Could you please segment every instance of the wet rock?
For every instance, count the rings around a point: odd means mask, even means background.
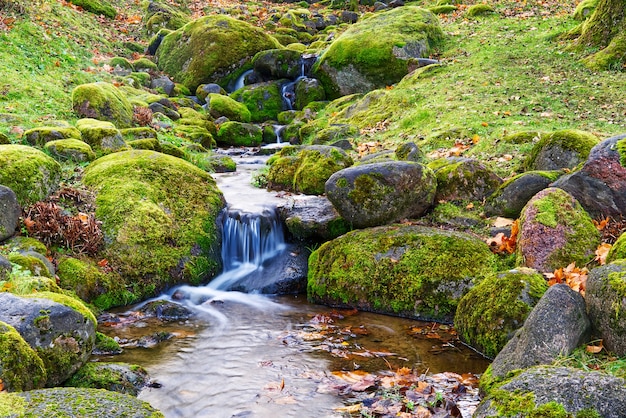
[[[255,71],[267,80],[289,79],[293,80],[302,75],[302,66],[303,62],[301,53],[297,51],[286,49],[271,49],[257,53],[252,60],[253,67]]]
[[[582,267],[594,258],[596,249],[600,242],[600,234],[589,216],[577,201],[572,196],[560,189],[554,188],[549,188],[540,192],[531,199],[521,212],[517,245],[517,264],[533,268],[541,272],[551,272],[558,268],[566,266],[573,262]]]
[[[626,168],[622,163],[625,152],[623,146],[626,135],[621,135],[604,140],[593,148],[583,166],[579,171],[563,176],[551,186],[563,189],[575,197],[590,215],[594,217],[602,217],[609,216],[618,218],[626,213]]]
[[[530,171],[516,176],[501,184],[498,188],[492,195],[488,197],[485,206],[485,214],[488,216],[501,216],[515,219],[518,218],[523,208],[534,195],[545,189],[563,173],[562,171]]]
[[[595,330],[599,335],[606,349],[621,357],[626,355],[626,323],[624,319],[626,312],[626,295],[624,291],[626,287],[626,261],[619,260],[610,264],[591,270],[587,281],[585,297],[589,316]]]
[[[566,284],[557,284],[548,289],[528,316],[523,326],[504,347],[497,355],[490,367],[490,378],[503,378],[511,371],[544,364],[550,364],[561,355],[568,355],[581,344],[588,341],[591,329],[590,323],[586,313],[585,301],[579,293],[573,291]]]
[[[575,416],[579,417],[588,416],[610,418],[618,418],[623,416],[623,412],[626,408],[626,385],[623,379],[600,372],[561,367],[540,366],[528,369],[508,380],[485,398],[478,407],[473,415],[474,418],[483,418],[496,416],[521,417],[540,416],[546,417]]]
[[[538,143],[534,146],[524,164],[525,170],[546,170],[573,169],[587,159],[592,148],[598,144],[599,140],[595,135],[583,131],[575,130],[561,130],[548,135],[542,135]]]
[[[326,197],[320,196],[310,196],[303,198],[295,197],[287,199],[285,202],[277,207],[278,214],[292,236],[299,240],[324,242],[335,238],[349,231],[349,226],[346,221],[342,219],[331,203]]]
[[[141,307],[138,312],[146,317],[154,317],[166,321],[176,321],[189,319],[195,315],[194,312],[182,305],[175,303],[162,300],[157,300],[146,304]]]
[[[481,200],[490,195],[502,184],[502,179],[482,163],[473,159],[454,157],[444,159],[436,160],[428,165],[435,173],[437,180],[437,193],[435,199],[437,201]]]
[[[175,87],[175,83],[165,76],[163,76],[156,78],[152,79],[150,84],[150,88],[164,93],[169,96],[171,95]]]
[[[316,101],[322,101],[326,98],[324,89],[319,80],[307,77],[302,77],[296,82],[294,90],[295,97],[294,104],[295,109],[300,110],[304,109],[309,103]]]
[[[20,297],[7,293],[0,293],[0,320],[14,327],[24,339],[38,354],[42,360],[47,373],[46,385],[51,386],[58,385],[67,379],[89,359],[95,342],[95,319],[79,301],[63,295],[46,292],[38,292],[35,297]],[[67,303],[73,306],[82,306],[84,314],[63,304],[54,302],[46,297]]]
[[[4,322],[0,321],[0,378],[4,390],[11,392],[41,388],[45,385],[47,376],[46,370],[41,359],[37,354],[12,326]],[[0,411],[1,409],[1,399],[0,401]]]
[[[147,371],[140,366],[123,363],[87,363],[72,376],[69,380],[63,384],[67,387],[104,389],[108,391],[121,393],[133,396],[137,396],[141,390],[149,383],[149,379]]]
[[[403,162],[384,162],[363,165],[352,167],[339,171],[331,176],[326,183],[325,190],[328,198],[339,213],[345,220],[356,228],[362,228],[391,223],[407,218],[418,217],[424,214],[433,204],[437,185],[433,172],[427,167],[417,163]]]
[[[21,215],[21,209],[17,199],[17,197],[13,190],[6,186],[0,185],[0,242],[1,242],[14,235],[19,223],[19,219]]]

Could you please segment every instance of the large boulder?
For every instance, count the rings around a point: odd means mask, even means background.
[[[524,418],[529,417],[592,417],[615,418],[623,417],[626,409],[626,382],[622,379],[600,372],[553,366],[540,366],[528,369],[506,381],[490,392],[480,404],[473,415],[474,418],[500,417]]]
[[[106,244],[104,254],[111,265],[118,269],[129,291],[138,298],[153,296],[166,287],[183,282],[199,284],[214,276],[221,266],[219,251],[220,236],[216,220],[224,204],[224,199],[210,175],[192,164],[175,157],[148,150],[136,150],[111,154],[95,161],[84,172],[84,183],[96,192],[96,217],[101,220]]]
[[[233,146],[238,147],[242,146],[249,147],[255,147],[261,145],[263,138],[263,134],[262,130],[259,126],[252,124],[233,121],[229,121],[220,125],[216,139],[217,143],[224,146]]]
[[[212,117],[215,118],[225,117],[232,121],[242,122],[246,123],[251,121],[252,115],[249,109],[243,104],[226,95],[211,93],[206,96],[206,106]]]
[[[595,330],[603,340],[603,345],[609,350],[621,357],[626,354],[626,260],[620,260],[591,270],[587,280],[586,295],[588,314]]]
[[[419,57],[428,56],[433,49],[442,43],[444,35],[436,16],[426,9],[412,6],[406,6],[373,15],[351,26],[333,42],[313,68],[315,77],[322,81],[327,97],[334,99],[340,96],[356,93],[366,93],[374,89],[382,88],[396,83],[417,66]]]
[[[486,244],[479,239],[464,233],[412,225],[392,225],[353,231],[324,244],[311,254],[309,261],[308,296],[311,301],[329,305],[348,306],[370,311],[398,314],[423,319],[431,319],[451,322],[459,300],[477,281],[495,272],[496,259]]]
[[[402,161],[387,162],[367,164],[352,167],[340,171],[332,175],[326,183],[325,190],[328,198],[343,218],[356,228],[362,228],[392,223],[407,218],[418,217],[424,214],[432,205],[434,201],[437,184],[435,176],[431,170],[422,164]]]
[[[558,268],[567,266],[574,261],[579,267],[585,265],[595,257],[595,251],[600,243],[600,234],[589,216],[577,201],[565,191],[555,188],[549,188],[540,192],[529,201],[522,211],[520,218],[519,231],[517,241],[517,264],[523,266],[530,267],[542,272],[551,272]]]
[[[72,93],[72,104],[74,111],[79,117],[96,119],[113,123],[118,128],[127,128],[133,125],[133,107],[124,94],[115,85],[105,82],[98,82],[76,86]]]
[[[12,394],[0,394],[0,411],[10,411],[10,417],[96,417],[119,418],[163,418],[163,414],[156,410],[147,403],[132,396],[102,389],[80,388],[52,388],[35,390]]]
[[[533,148],[524,163],[525,170],[548,170],[573,169],[586,160],[592,148],[599,143],[599,139],[594,135],[587,132],[576,130],[561,130],[548,135],[542,135],[540,140]]]
[[[292,236],[298,240],[307,241],[323,242],[334,239],[350,230],[348,223],[337,213],[332,204],[325,196],[293,196],[277,206],[277,211],[280,218],[283,222]]]
[[[57,293],[43,291],[35,294],[31,294],[26,298],[7,293],[0,293],[0,320],[12,326],[33,349],[42,360],[47,374],[46,386],[58,385],[67,379],[83,365],[88,361],[95,344],[95,332],[96,320],[92,313],[77,299]]]
[[[502,179],[490,169],[478,160],[458,157],[451,157],[446,159],[436,160],[428,165],[435,173],[437,180],[437,193],[435,197],[436,201],[468,201],[482,200],[486,197],[491,195],[502,183]]]
[[[223,15],[213,15],[200,18],[165,36],[156,52],[159,68],[171,76],[173,80],[184,85],[194,92],[200,84],[213,82],[225,86],[229,83],[229,76],[233,76],[234,71],[248,63],[256,53],[264,50],[280,48],[278,41],[258,28],[248,23]]]
[[[268,81],[270,82],[252,84],[243,87],[234,92],[231,97],[244,105],[250,112],[252,122],[263,122],[269,120],[276,120],[278,115],[283,109],[283,101],[281,93],[281,86],[283,82],[279,81]]]
[[[59,183],[61,179],[61,166],[53,159],[37,149],[28,146],[18,145],[0,145],[0,183],[14,191],[20,205],[26,206],[46,198],[59,187]]]
[[[586,313],[585,301],[580,294],[572,290],[566,284],[557,284],[548,289],[528,316],[522,328],[518,330],[499,353],[481,380],[481,385],[488,386],[492,382],[506,377],[509,372],[538,365],[549,365],[561,355],[568,355],[581,344],[587,342],[590,335],[591,325]]]
[[[21,215],[21,209],[15,193],[8,187],[0,185],[0,242],[1,242],[14,235],[19,223],[19,219]]]
[[[4,389],[10,392],[17,391],[30,390],[43,387],[45,385],[47,378],[46,370],[42,360],[33,349],[20,335],[13,327],[3,322],[0,322],[0,379]]]
[[[288,49],[272,49],[259,52],[254,57],[252,61],[254,71],[264,78],[276,80],[285,78],[293,80],[302,75],[303,71],[302,68],[304,63],[300,52]]]
[[[82,135],[82,140],[90,146],[94,150],[105,153],[115,152],[128,149],[128,147],[121,134],[121,133],[113,123],[96,119],[88,118],[77,120],[76,126]]]
[[[336,147],[321,145],[301,146],[295,146],[285,147],[267,162],[270,166],[267,176],[269,189],[273,189],[294,191],[310,195],[320,195],[324,193],[326,181],[335,173],[353,164],[352,158],[343,150]]]
[[[563,176],[551,186],[560,188],[566,191],[576,198],[589,214],[595,218],[609,216],[618,218],[626,214],[626,134],[604,140],[593,148],[582,168],[577,172]]]
[[[93,161],[96,157],[90,145],[81,140],[75,139],[61,139],[47,142],[44,146],[44,149],[54,158],[60,161],[64,161],[67,160],[80,163]]]
[[[542,275],[531,269],[520,269],[501,273],[487,277],[476,286],[471,289],[459,302],[454,321],[455,327],[461,340],[485,355],[492,358],[503,348],[506,343],[522,325],[533,308],[547,289],[546,279]]]
[[[513,177],[502,184],[498,188],[494,193],[487,198],[485,206],[485,214],[488,216],[502,216],[515,219],[518,218],[523,208],[532,197],[539,192],[547,187],[560,176],[564,173],[560,171],[529,171]]]

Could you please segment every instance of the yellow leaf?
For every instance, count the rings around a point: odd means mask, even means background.
[[[596,255],[595,260],[601,265],[605,265],[606,263],[606,259],[610,250],[612,246],[611,244],[605,243],[601,243],[603,244],[599,245],[595,252]]]
[[[601,349],[603,349],[602,339],[599,344],[600,345],[587,345],[586,348],[586,352],[593,354],[596,354],[603,350]]]
[[[353,413],[357,413],[361,410],[362,404],[357,404],[352,405],[348,406],[340,407],[333,408],[334,411],[339,412]]]
[[[494,227],[498,227],[499,228],[509,226],[513,224],[514,220],[509,218],[499,217],[497,217],[493,224]]]
[[[484,127],[486,127],[490,125],[486,122],[482,122],[481,125]]]

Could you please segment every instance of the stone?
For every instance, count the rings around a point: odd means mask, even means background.
[[[74,127],[67,125],[63,126],[56,126],[32,128],[24,132],[23,136],[30,145],[42,147],[47,143],[51,141],[73,138],[71,139],[81,140],[81,133]]]
[[[2,382],[3,390],[10,392],[36,389],[44,386],[46,382],[47,374],[42,360],[37,354],[12,326],[4,322],[0,321],[0,379]]]
[[[169,96],[171,96],[173,92],[175,87],[175,83],[166,76],[162,76],[157,78],[152,79],[150,84],[150,88],[163,93]]]
[[[571,174],[564,175],[551,185],[554,187],[561,188],[576,198],[589,214],[595,218],[603,218],[607,216],[617,218],[626,213],[626,169],[623,156],[626,151],[620,151],[618,144],[623,144],[626,139],[626,134],[607,139],[601,142],[592,149],[581,169]]]
[[[263,138],[263,133],[261,128],[256,125],[248,123],[244,123],[233,121],[229,121],[221,124],[221,125],[218,131],[216,140],[218,144],[225,146],[236,146],[255,147],[261,145]]]
[[[490,196],[502,183],[502,179],[484,164],[478,160],[459,157],[451,157],[443,160],[436,160],[427,165],[435,172],[437,180],[437,193],[435,199],[437,201],[471,201],[482,200],[486,197]]]
[[[495,358],[490,367],[490,378],[503,378],[511,371],[539,365],[550,364],[560,356],[567,356],[581,344],[587,342],[590,336],[591,325],[586,313],[585,301],[579,293],[573,291],[566,284],[558,284],[550,287],[529,314],[522,328],[517,331]]]
[[[82,162],[92,162],[96,157],[90,145],[78,139],[61,139],[48,142],[44,145],[44,149],[49,152],[51,156],[59,161],[71,161],[79,163]]]
[[[577,201],[573,197],[563,190],[551,187],[543,190],[533,197],[522,210],[519,220],[519,230],[517,240],[517,265],[533,268],[541,272],[552,272],[556,269],[567,266],[573,262],[580,266],[584,266],[595,257],[595,251],[600,243],[600,234],[589,216]]]
[[[587,132],[576,130],[560,130],[547,135],[542,135],[540,140],[533,148],[522,166],[527,170],[546,171],[564,169],[573,169],[586,160],[592,148],[599,143],[599,139],[594,135]]]
[[[294,90],[295,99],[294,104],[294,108],[298,110],[302,110],[310,103],[318,101],[324,101],[326,97],[324,89],[319,80],[307,77],[301,77],[296,82]]]
[[[232,121],[242,122],[246,123],[251,121],[252,117],[251,111],[247,108],[245,104],[241,103],[233,98],[220,94],[210,93],[206,98],[206,108],[213,118],[225,117]]]
[[[97,82],[77,86],[72,92],[72,105],[75,113],[82,118],[88,118],[111,122],[118,128],[127,128],[132,126],[133,122],[133,107],[124,94],[115,85],[105,82]]]
[[[1,242],[13,236],[19,225],[19,219],[21,215],[21,208],[18,202],[16,194],[8,187],[0,185],[0,242]]]
[[[248,109],[250,116],[250,121],[255,122],[263,122],[269,120],[276,120],[278,115],[283,109],[283,99],[281,93],[281,86],[284,81],[268,81],[270,82],[259,83],[247,85],[239,89],[231,94],[231,98],[241,103]]]
[[[11,262],[4,257],[0,255],[0,281],[3,281],[7,279],[9,275],[12,271],[13,266],[12,266]]]
[[[302,54],[296,50],[282,49],[273,49],[261,51],[254,56],[252,63],[255,72],[259,74],[267,80],[289,79],[293,80],[302,75]]]
[[[83,141],[90,145],[93,150],[108,153],[121,151],[127,149],[127,145],[120,132],[113,123],[89,118],[77,120],[76,127],[81,133]]]
[[[293,196],[277,206],[277,211],[280,218],[293,238],[304,241],[324,242],[338,237],[349,231],[349,226],[347,222],[341,218],[328,199],[323,196]]]
[[[121,393],[133,396],[137,396],[139,393],[149,382],[148,374],[146,370],[140,366],[117,362],[115,363],[101,363],[89,362],[82,367],[63,385],[67,387],[104,389],[108,391]]]
[[[435,176],[429,168],[418,163],[393,161],[355,166],[339,171],[331,176],[326,183],[325,190],[327,196],[342,217],[351,225],[356,228],[362,228],[392,223],[407,218],[418,218],[433,206],[437,184]]]

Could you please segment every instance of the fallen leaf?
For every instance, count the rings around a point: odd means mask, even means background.
[[[598,246],[598,247],[595,252],[596,255],[595,260],[596,261],[601,265],[605,265],[606,263],[606,259],[610,250],[612,247],[612,245],[607,243],[603,243]]]
[[[350,406],[337,407],[333,408],[334,411],[339,412],[343,412],[353,414],[351,413],[356,413],[360,412],[362,405],[362,404],[358,403],[360,404],[348,405]]]
[[[497,217],[493,224],[493,226],[499,228],[509,226],[513,224],[514,222],[514,220],[509,218],[499,217]]]
[[[603,344],[601,339],[598,345],[591,345],[591,344],[586,346],[586,352],[593,354],[596,354],[603,350]]]

